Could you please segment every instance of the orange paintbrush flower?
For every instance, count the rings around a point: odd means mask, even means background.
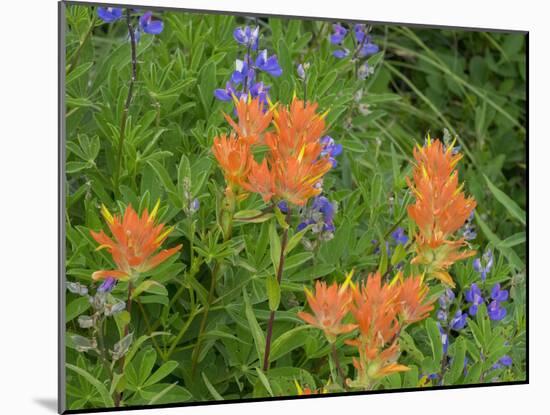
[[[255,144],[263,142],[262,134],[272,121],[272,110],[264,111],[264,106],[259,97],[252,99],[249,95],[248,99],[238,99],[234,97],[235,108],[238,119],[237,124],[229,115],[224,114],[226,119],[233,128],[241,140],[249,144]]]
[[[452,236],[466,221],[476,206],[475,199],[466,197],[459,182],[456,166],[462,156],[453,153],[451,145],[446,150],[440,140],[432,140],[428,138],[426,145],[414,149],[414,157],[416,161],[413,172],[413,181],[407,181],[416,199],[415,203],[408,207],[409,216],[418,225],[418,231],[415,238],[417,255],[412,262],[425,265],[427,274],[439,279],[448,284],[454,286],[453,281],[447,270],[454,262],[475,254],[475,251],[459,251],[465,244],[463,239],[453,240]]]
[[[251,192],[258,193],[262,197],[265,202],[269,201],[275,193],[275,184],[274,177],[268,166],[266,158],[259,164],[254,160],[251,161],[251,169],[248,178],[248,183],[244,184],[245,189]]]
[[[150,215],[146,208],[140,217],[131,205],[127,207],[122,218],[117,215],[112,215],[103,204],[101,210],[113,237],[109,237],[104,231],[96,232],[90,231],[92,237],[101,245],[96,249],[107,249],[111,255],[117,267],[117,270],[104,270],[95,272],[91,277],[95,280],[111,277],[117,279],[125,279],[131,277],[137,273],[145,272],[154,268],[179,251],[182,245],[157,252],[173,228],[165,228],[165,224],[155,224],[155,220],[160,204],[159,200]]]
[[[249,144],[242,140],[237,138],[232,133],[228,138],[225,134],[215,138],[212,148],[213,153],[223,171],[226,180],[229,187],[242,187],[246,182],[251,166],[252,157]]]
[[[323,282],[316,281],[315,294],[306,289],[306,294],[308,303],[314,315],[304,312],[299,312],[298,316],[307,323],[322,330],[330,343],[334,342],[339,334],[349,333],[358,326],[354,324],[342,324],[343,320],[349,312],[349,305],[352,299],[352,295],[348,287],[349,282],[351,278],[350,274],[347,281],[341,286],[335,283],[330,286]]]
[[[431,299],[427,299],[429,288],[423,282],[423,276],[414,276],[403,279],[402,274],[400,273],[396,276],[398,293],[396,299],[398,309],[405,324],[415,323],[428,317],[430,311],[433,310],[433,305],[435,298]]]

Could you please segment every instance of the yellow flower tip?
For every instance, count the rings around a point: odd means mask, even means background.
[[[160,243],[173,231],[174,227],[175,226],[171,226],[167,229],[155,239],[155,243]]]
[[[352,279],[352,278],[354,274],[354,269],[353,269],[348,273],[346,274],[346,278],[344,282],[341,287],[341,289],[342,291],[346,289],[349,286],[353,286]]]
[[[159,198],[156,203],[149,217],[148,222],[150,222],[154,221],[158,212],[160,205],[160,198]]]
[[[304,145],[303,145],[298,156],[298,161],[301,162],[305,153],[306,146]]]
[[[294,89],[292,99],[292,101],[295,101],[297,97],[296,89]]]
[[[306,294],[306,296],[310,298],[314,297],[313,293],[308,288],[304,286],[304,290]]]
[[[294,379],[294,381],[298,394],[301,395],[303,394],[303,390],[300,385],[296,379]]]
[[[239,102],[239,100],[235,94],[232,94],[232,98],[236,106]]]
[[[95,251],[99,251],[106,248],[110,248],[110,246],[105,244],[101,244],[103,245],[99,245],[96,249],[95,247]]]
[[[393,285],[399,281],[403,281],[403,273],[400,271],[399,271],[390,282],[389,285],[390,286],[392,286]]]
[[[324,113],[323,112],[320,116],[321,119],[325,119],[328,115],[330,111],[330,109],[326,110]]]
[[[108,224],[112,224],[114,223],[114,219],[112,215],[104,204],[102,204],[101,207],[101,211],[102,215],[108,223]]]

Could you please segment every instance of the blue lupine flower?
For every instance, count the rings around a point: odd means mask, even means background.
[[[501,290],[499,282],[492,287],[491,294],[491,298],[496,301],[501,302],[505,302],[508,298],[508,290]]]
[[[314,210],[317,210],[322,213],[326,222],[328,221],[332,222],[334,217],[335,209],[333,204],[324,196],[318,196],[314,198],[312,206]]]
[[[484,302],[481,291],[477,285],[477,284],[473,283],[470,289],[465,291],[465,300],[472,305],[469,308],[469,314],[472,316],[476,315],[478,310],[478,306]]]
[[[473,269],[481,275],[481,280],[484,281],[491,270],[493,265],[493,255],[492,251],[488,248],[482,256],[482,258],[476,258],[473,262]]]
[[[350,53],[349,49],[345,48],[341,49],[338,49],[333,52],[333,56],[339,59],[341,59],[347,57]]]
[[[297,73],[298,75],[302,80],[305,79],[306,75],[305,71],[304,66],[303,64],[299,64],[297,67]]]
[[[337,166],[337,160],[334,158],[342,153],[342,144],[336,144],[333,138],[327,135],[321,138],[320,142],[323,147],[321,152],[321,156],[323,157],[328,155],[329,160],[332,164],[332,168]]]
[[[338,24],[334,24],[333,27],[333,32],[330,36],[330,42],[333,44],[341,44],[343,41],[347,33],[347,29],[342,26],[342,25]]]
[[[447,288],[444,294],[439,297],[439,303],[442,308],[447,309],[454,300],[455,299],[455,295],[453,291],[449,288]]]
[[[113,22],[121,18],[122,16],[122,8],[104,7],[98,7],[97,11],[98,17],[104,21],[104,22],[109,23]]]
[[[117,284],[117,280],[115,278],[111,277],[107,277],[98,288],[97,291],[101,293],[107,293],[112,291],[116,285]]]
[[[362,42],[366,34],[366,26],[363,24],[356,24],[354,27],[354,31],[355,37],[357,42],[360,43]]]
[[[462,310],[457,310],[457,311],[454,316],[450,323],[450,325],[451,329],[456,330],[460,330],[464,328],[466,324],[467,314],[462,312]]]
[[[268,57],[267,50],[264,49],[263,51],[259,53],[257,57],[255,62],[255,66],[262,71],[267,73],[275,77],[279,77],[282,73],[282,69],[279,65],[276,55],[273,55]]]
[[[153,19],[153,14],[150,10],[141,16],[139,20],[140,28],[146,33],[155,35],[160,34],[163,30],[164,26],[162,20],[157,19]]]
[[[240,84],[246,81],[247,83],[246,87],[249,88],[252,84],[254,80],[255,76],[255,72],[253,68],[249,68],[247,60],[243,60],[237,59],[235,62],[235,71],[232,73],[231,80],[234,84]]]
[[[502,369],[506,367],[511,367],[513,362],[512,358],[510,356],[506,355],[504,356],[491,367],[494,369]]]
[[[259,98],[260,102],[262,102],[266,107],[268,104],[268,94],[270,87],[266,85],[262,82],[257,82],[250,87],[250,93],[252,98],[260,97]]]
[[[443,353],[446,354],[448,349],[449,343],[448,335],[447,334],[439,322],[437,322],[437,325],[439,329],[441,337],[441,340],[443,348]]]
[[[494,300],[489,305],[487,309],[490,319],[494,321],[500,321],[506,316],[507,312],[505,308],[501,306],[501,305],[498,301]]]
[[[223,101],[231,101],[233,96],[233,95],[237,95],[235,89],[231,83],[227,81],[225,89],[216,89],[214,92],[215,97],[220,100]]]
[[[405,245],[408,241],[409,239],[407,235],[402,227],[398,227],[395,231],[391,233],[391,236],[395,241],[398,245]]]
[[[334,217],[336,210],[336,206],[329,199],[324,196],[316,196],[313,201],[311,208],[307,210],[305,216],[297,227],[297,231],[302,231],[307,225],[313,225],[312,230],[313,233],[325,233],[324,237],[330,237],[335,230],[334,221]]]
[[[240,44],[249,47],[253,50],[257,50],[258,46],[259,34],[259,26],[257,26],[253,29],[248,26],[243,27],[239,27],[234,30],[233,35],[235,40]]]
[[[200,208],[200,202],[198,198],[196,198],[191,202],[190,207],[190,213],[192,214],[197,212]]]
[[[288,212],[288,205],[287,201],[283,200],[277,204],[277,205],[280,211],[285,214]]]
[[[369,39],[368,41],[364,43],[360,50],[358,51],[357,56],[361,58],[363,57],[367,57],[373,55],[379,51],[379,46],[373,43],[372,42],[371,44]]]

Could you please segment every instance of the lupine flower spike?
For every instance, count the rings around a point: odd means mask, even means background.
[[[149,215],[146,208],[140,217],[130,204],[126,209],[122,218],[116,215],[112,215],[103,204],[101,211],[106,221],[113,237],[109,237],[104,231],[96,232],[90,231],[92,237],[100,244],[96,250],[107,249],[117,266],[117,270],[103,270],[94,272],[92,276],[93,280],[114,279],[129,279],[137,273],[141,273],[151,270],[175,254],[181,249],[182,245],[157,252],[172,230],[172,228],[166,228],[164,224],[154,224],[160,204],[160,200]],[[106,290],[111,287],[105,286],[101,288]]]
[[[453,235],[462,227],[477,204],[473,198],[467,198],[462,190],[463,185],[459,186],[458,173],[455,168],[462,156],[458,153],[454,154],[451,146],[445,150],[441,141],[428,139],[426,145],[414,149],[414,155],[416,162],[413,173],[413,181],[407,181],[416,199],[415,203],[407,208],[409,215],[419,228],[415,237],[416,243],[416,256],[411,263],[425,265],[426,275],[439,279],[448,285],[454,287],[454,282],[447,270],[454,262],[474,255],[476,251],[460,249],[466,245],[464,238],[454,240]]]

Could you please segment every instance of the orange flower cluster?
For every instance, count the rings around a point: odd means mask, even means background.
[[[463,238],[455,240],[451,237],[464,224],[476,206],[474,198],[467,198],[462,190],[463,184],[459,185],[458,173],[455,168],[462,156],[461,154],[453,154],[452,145],[445,149],[441,141],[428,139],[427,144],[423,147],[414,148],[414,157],[416,161],[413,172],[413,182],[408,179],[408,184],[416,199],[415,203],[407,208],[410,218],[418,225],[418,231],[415,237],[417,254],[412,263],[425,265],[427,275],[434,277],[449,285],[454,287],[454,281],[446,270],[455,262],[473,255],[476,251],[460,249],[466,244]]]
[[[238,123],[225,115],[234,131],[228,136],[222,135],[215,138],[212,148],[213,153],[224,173],[228,188],[227,193],[246,197],[248,192],[259,193],[266,203],[273,198],[284,200],[296,205],[303,206],[309,198],[318,195],[321,191],[321,179],[330,169],[332,165],[327,156],[322,156],[322,145],[320,141],[326,127],[323,115],[316,114],[317,104],[302,101],[294,98],[289,107],[272,107],[265,112],[259,98],[244,100],[235,100]],[[267,146],[268,150],[261,162],[255,161],[254,152],[258,146]],[[276,131],[265,131],[271,123]]]
[[[352,273],[350,273],[345,283],[340,286],[335,283],[329,287],[317,281],[315,295],[306,290],[307,299],[314,315],[302,312],[297,315],[310,325],[322,329],[330,343],[334,342],[337,335],[353,332],[358,327],[358,336],[345,342],[358,348],[359,357],[352,360],[358,374],[357,380],[349,383],[353,386],[366,387],[376,380],[391,373],[408,370],[406,366],[396,363],[399,356],[399,335],[404,326],[425,319],[433,308],[434,299],[427,299],[428,287],[423,284],[423,278],[419,276],[404,278],[400,272],[391,283],[383,283],[379,273],[369,275],[365,282],[355,285],[350,282]],[[344,324],[344,319],[349,322]]]
[[[117,267],[117,270],[102,270],[93,273],[92,278],[98,280],[110,277],[117,279],[127,279],[136,273],[142,273],[154,268],[179,251],[183,245],[181,245],[155,253],[173,230],[172,226],[166,229],[164,224],[155,224],[155,220],[160,204],[159,200],[150,215],[146,208],[140,217],[130,204],[126,209],[122,218],[117,215],[113,216],[103,204],[101,210],[113,237],[106,236],[104,231],[98,232],[90,231],[92,237],[100,244],[95,250],[107,249],[111,255]]]

